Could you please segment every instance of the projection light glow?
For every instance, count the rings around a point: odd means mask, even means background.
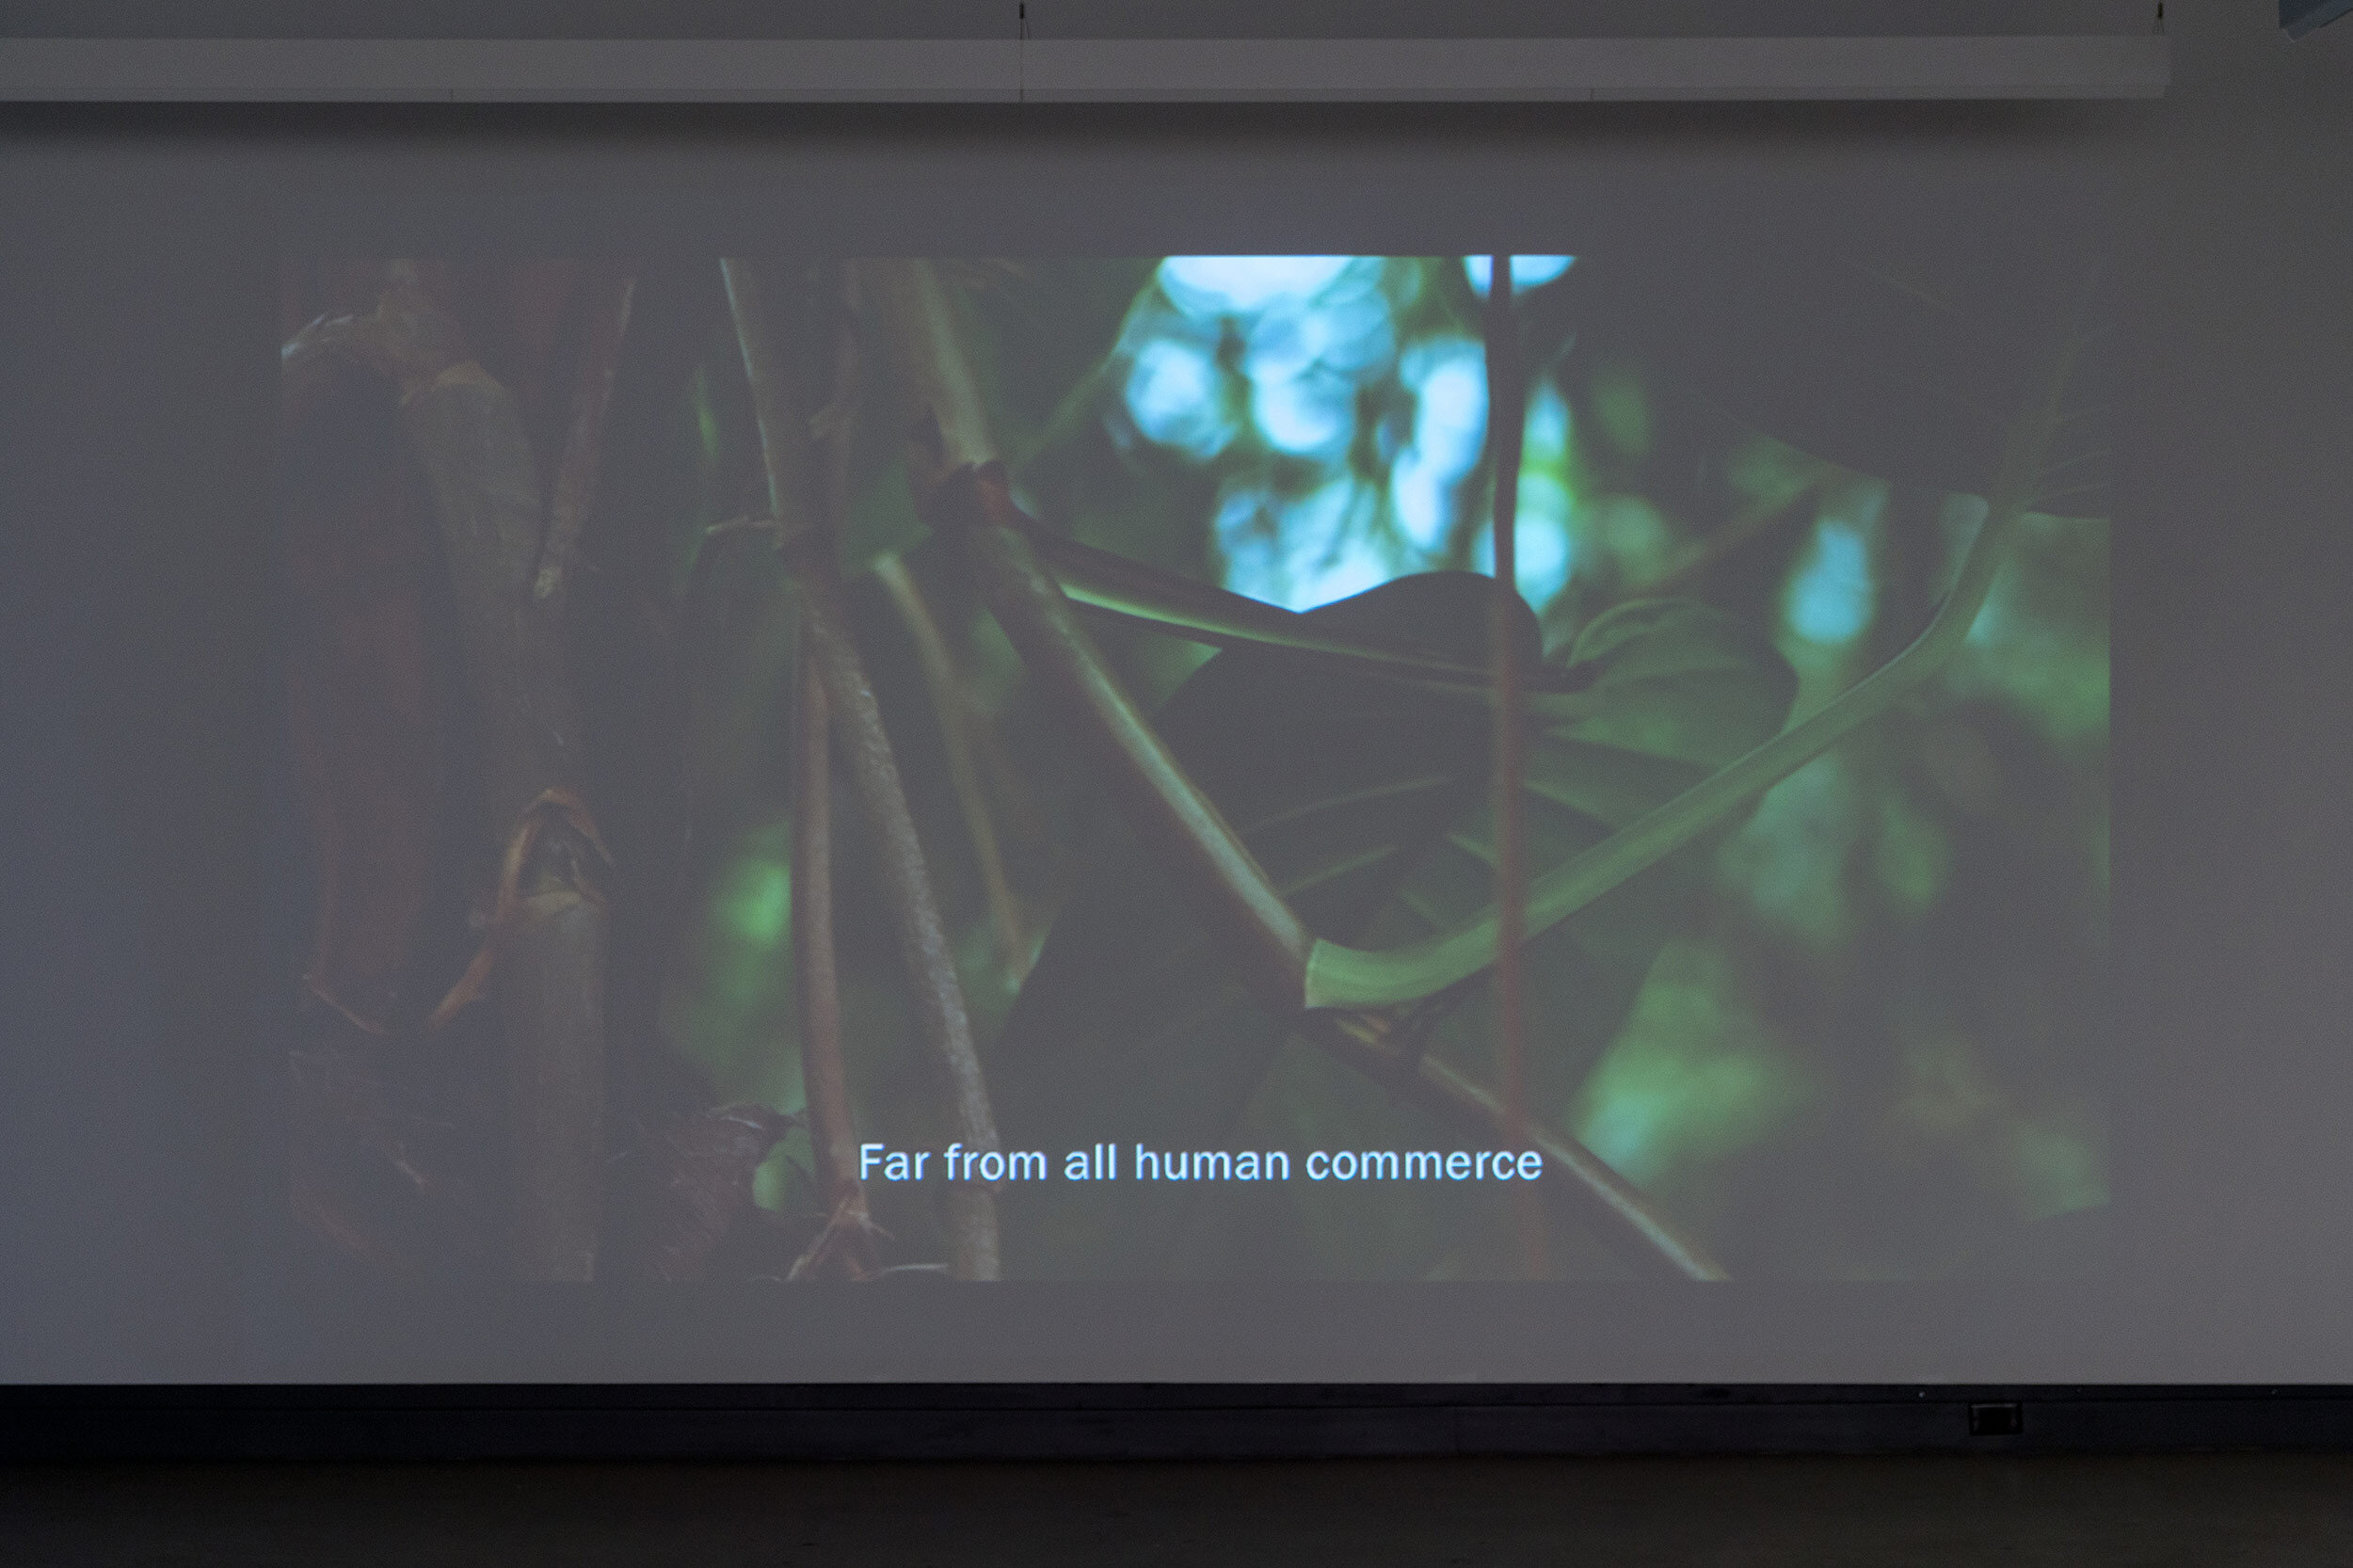
[[[1566,272],[1576,260],[1573,256],[1513,255],[1511,262],[1511,280],[1515,291],[1531,289],[1553,280]],[[1465,271],[1475,294],[1482,299],[1490,292],[1493,276],[1493,256],[1471,256],[1464,259]]]

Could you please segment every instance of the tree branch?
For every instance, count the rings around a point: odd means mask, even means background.
[[[808,1260],[811,1272],[831,1262],[856,1279],[874,1272],[867,1200],[858,1168],[856,1137],[850,1109],[840,1035],[840,1009],[832,913],[829,720],[824,686],[805,631],[802,640],[792,726],[793,787],[792,830],[791,933],[804,1086],[812,1151],[823,1179],[826,1213],[825,1251]]]
[[[1503,1107],[1445,1065],[1404,1051],[1390,1018],[1373,1013],[1304,1013],[1307,956],[1315,941],[1212,802],[1194,785],[1112,675],[1059,585],[1028,543],[1035,525],[1015,506],[939,282],[921,263],[866,263],[910,408],[908,462],[918,510],[967,548],[986,602],[1053,708],[1083,747],[1128,823],[1222,944],[1259,1006],[1436,1116],[1481,1139],[1503,1135]],[[1598,1158],[1564,1135],[1530,1132],[1529,1141],[1569,1182],[1555,1184],[1569,1207],[1607,1239],[1629,1247],[1640,1265],[1703,1279],[1721,1274],[1701,1249],[1680,1237]]]
[[[792,934],[805,1096],[813,1155],[823,1175],[826,1223],[790,1272],[794,1279],[837,1272],[860,1280],[875,1273],[874,1231],[860,1171],[841,1039],[838,962],[834,943],[828,706],[806,627],[795,658],[796,691],[792,716]],[[855,403],[856,345],[845,322],[836,354],[836,418],[832,428],[814,437],[826,460],[826,482],[815,522],[822,535],[815,548],[832,551],[845,508],[849,408]]]
[[[1029,545],[1024,520],[1012,502],[1000,465],[959,472],[927,499],[926,513],[966,549],[985,603],[1084,750],[1128,821],[1222,944],[1260,1004],[1288,1016],[1303,1005],[1305,963],[1314,938],[1280,895],[1240,835],[1192,780],[1112,672],[1056,582]]]
[[[920,1034],[944,1086],[960,1140],[976,1148],[996,1148],[997,1134],[953,959],[878,706],[856,645],[830,544],[804,523],[811,506],[808,421],[799,415],[792,387],[774,359],[773,339],[756,275],[747,263],[728,259],[722,265],[760,436],[773,517],[805,542],[789,546],[788,559],[804,600],[805,651],[812,656],[877,848],[887,903],[893,914]],[[996,1278],[1000,1269],[994,1195],[979,1183],[958,1182],[949,1188],[953,1273],[962,1278]]]
[[[1561,1180],[1542,1183],[1543,1190],[1564,1217],[1586,1225],[1641,1273],[1702,1281],[1728,1278],[1721,1265],[1701,1245],[1679,1233],[1633,1186],[1575,1138],[1540,1126],[1529,1126],[1518,1146],[1536,1148]],[[1474,1138],[1496,1136],[1503,1124],[1507,1109],[1490,1093],[1444,1062],[1424,1054],[1390,1016],[1371,1012],[1311,1011],[1293,1020],[1303,1036],[1382,1083],[1401,1098]]]
[[[969,707],[939,626],[913,576],[895,555],[876,560],[874,569],[898,612],[915,647],[937,720],[950,775],[983,882],[1000,963],[1016,982],[1029,968],[1029,944],[1018,904],[1013,891],[970,744]]]

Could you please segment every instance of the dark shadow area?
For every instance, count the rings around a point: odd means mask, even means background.
[[[1912,1564],[2117,1565],[2341,1563],[2353,1555],[2353,1455],[2231,1455],[2019,1459],[1862,1458],[1327,1462],[1171,1464],[147,1466],[24,1467],[0,1475],[0,1540],[15,1563],[207,1565],[471,1563],[695,1563],[1090,1564],[1587,1562],[1641,1565]]]

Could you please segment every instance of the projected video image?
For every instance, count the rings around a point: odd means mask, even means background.
[[[1840,235],[1595,235],[1577,255],[288,262],[281,280],[286,1119],[296,1256],[328,1277],[773,1282],[1807,1279],[2083,1275],[2101,1268],[2108,1195],[2107,334],[2088,258],[1979,254],[1950,237],[1870,254]]]

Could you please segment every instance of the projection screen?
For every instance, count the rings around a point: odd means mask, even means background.
[[[2344,1371],[2316,1324],[2238,1339],[2201,1328],[2233,1285],[2190,1278],[2132,1154],[2185,1124],[2163,1064],[2202,1044],[2119,1021],[2124,933],[2111,919],[2110,527],[2127,566],[2189,528],[2134,473],[2148,315],[2114,148],[2094,113],[1811,110],[1557,120],[1181,109],[995,118],[964,110],[314,117],[296,110],[28,137],[0,175],[11,228],[10,503],[28,565],[12,584],[11,850],[33,921],[9,938],[4,1374],[14,1382],[2152,1381]],[[2125,834],[2127,886],[2160,846]]]

